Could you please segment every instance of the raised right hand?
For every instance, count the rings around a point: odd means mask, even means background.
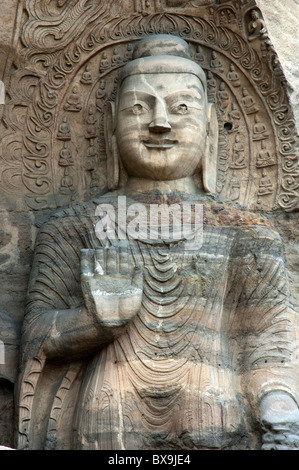
[[[143,271],[142,267],[136,267],[133,257],[129,253],[127,247],[114,247],[104,248],[100,247],[95,249],[87,249],[81,250],[81,284],[86,307],[88,311],[103,328],[118,328],[127,324],[136,314],[140,308],[142,299]]]

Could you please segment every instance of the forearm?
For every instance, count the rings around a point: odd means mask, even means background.
[[[121,329],[117,327],[111,328],[105,328],[105,326],[98,323],[87,311],[86,307],[80,307],[75,309],[47,312],[47,315],[52,317],[51,325],[44,339],[43,346],[43,350],[47,358],[52,359],[66,358],[70,357],[72,359],[95,353],[101,349],[106,344],[112,341],[121,333]]]
[[[255,369],[244,372],[241,376],[240,381],[242,393],[251,408],[253,414],[258,421],[260,420],[259,411],[259,405],[264,396],[274,392],[284,392],[290,395],[294,395],[294,391],[296,391],[296,376],[294,364],[290,363],[275,364],[267,363],[262,366],[260,366]]]

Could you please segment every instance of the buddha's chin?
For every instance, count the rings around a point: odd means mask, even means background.
[[[190,155],[187,154],[189,162],[186,161],[186,152],[174,152],[173,149],[151,149],[151,150],[140,153],[138,160],[125,161],[125,166],[129,175],[134,177],[154,180],[159,181],[167,181],[179,179],[192,176],[197,165],[197,162],[190,159]]]
[[[180,179],[189,176],[189,172],[184,173],[178,168],[178,164],[169,166],[161,165],[147,165],[142,168],[137,172],[130,172],[131,176],[134,176],[139,178],[152,180],[155,181],[168,181]]]

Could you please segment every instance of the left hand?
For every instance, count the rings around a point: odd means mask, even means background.
[[[299,450],[299,411],[298,406],[294,399],[288,394],[282,391],[272,392],[263,397],[260,406],[260,421],[263,433],[262,438],[262,450]]]

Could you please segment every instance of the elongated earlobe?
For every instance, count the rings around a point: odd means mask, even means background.
[[[202,163],[203,184],[205,191],[211,193],[216,193],[217,171],[218,142],[218,123],[216,111],[214,103],[208,103],[208,124],[206,144],[205,152]]]
[[[119,158],[116,138],[115,133],[115,104],[112,102],[108,102],[105,115],[105,141],[107,156],[107,184],[109,190],[114,190],[118,188],[119,184],[120,171],[119,166]]]

